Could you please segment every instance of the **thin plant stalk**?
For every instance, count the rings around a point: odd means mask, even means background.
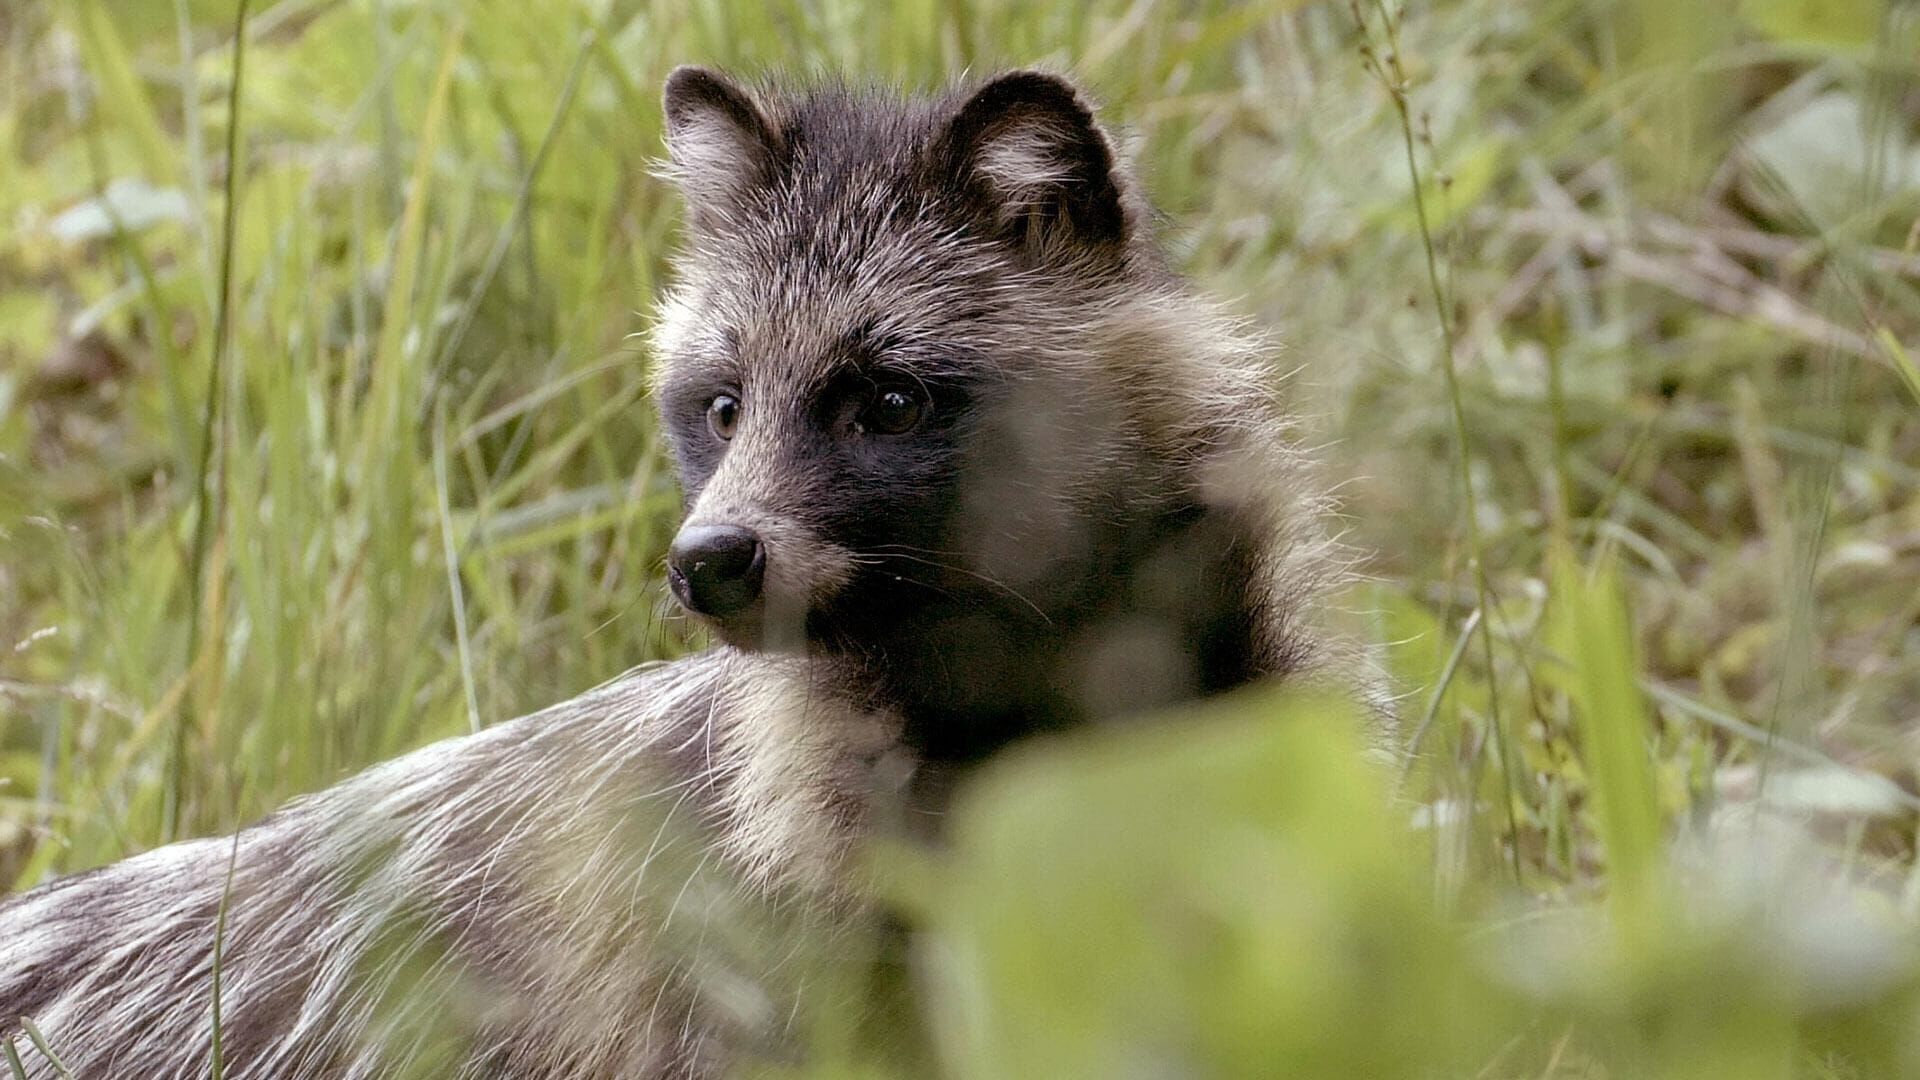
[[[232,65],[228,97],[227,168],[224,186],[223,230],[211,358],[205,391],[206,408],[195,470],[195,522],[188,571],[187,665],[194,667],[201,647],[202,613],[205,570],[216,516],[222,512],[218,458],[221,425],[220,392],[231,349],[232,284],[240,176],[243,171],[239,150],[240,105],[244,76],[247,22],[251,0],[237,0]],[[183,709],[176,722],[168,769],[168,788],[163,810],[163,834],[171,839],[179,836],[184,795],[186,736],[192,710]]]
[[[1382,0],[1376,0],[1388,48],[1383,58],[1369,48],[1365,54],[1369,66],[1387,92],[1398,119],[1431,293],[1442,338],[1442,365],[1459,451],[1457,460],[1478,609],[1483,613],[1491,611],[1493,594],[1485,567],[1484,549],[1470,464],[1471,443],[1455,361],[1456,336],[1439,270],[1439,262],[1417,162],[1414,127],[1407,96],[1408,80],[1401,59],[1396,16]],[[1503,795],[1509,832],[1508,852],[1515,882],[1520,883],[1522,872],[1519,850],[1520,835],[1514,796],[1513,771],[1500,712],[1490,620],[1482,618],[1478,627],[1489,685],[1488,720],[1502,773]],[[1368,26],[1357,3],[1352,10],[1364,34]]]

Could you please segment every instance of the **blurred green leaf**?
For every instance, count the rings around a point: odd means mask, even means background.
[[[1355,706],[1336,699],[1251,693],[1147,729],[1040,748],[996,769],[974,792],[955,820],[955,847],[930,922],[937,934],[935,1015],[954,1017],[943,1051],[955,1077],[1108,1077],[1125,1075],[1413,1077],[1472,1056],[1485,1017],[1470,969],[1429,907],[1412,852],[1387,817],[1384,777],[1364,762]]]
[[[1872,44],[1886,5],[1885,0],[1741,0],[1741,11],[1753,24],[1769,36],[1785,44],[1824,47],[1858,47]]]

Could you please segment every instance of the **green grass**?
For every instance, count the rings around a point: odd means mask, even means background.
[[[1174,731],[1016,763],[971,805],[952,865],[923,867],[904,891],[944,948],[930,1045],[955,1075],[993,1076],[1004,1053],[1093,1076],[1116,1045],[1232,1075],[1920,1076],[1915,1052],[1916,722],[1920,717],[1920,15],[1870,0],[1361,4],[716,3],[254,0],[238,103],[231,0],[25,2],[0,7],[0,625],[0,880],[22,887],[183,836],[221,832],[401,749],[513,716],[697,643],[662,603],[657,568],[678,504],[643,392],[649,359],[637,338],[674,237],[677,200],[648,170],[660,151],[657,86],[673,63],[858,72],[925,85],[962,69],[1037,62],[1075,69],[1133,134],[1180,263],[1278,335],[1370,576],[1345,599],[1398,681],[1419,751],[1397,777],[1348,768],[1352,744],[1294,730],[1291,707],[1252,698]],[[834,1070],[885,1067],[827,1035]],[[1059,971],[1097,970],[1102,993],[1076,998]],[[1208,788],[1160,827],[1135,817]],[[1077,883],[1045,879],[1076,850]]]

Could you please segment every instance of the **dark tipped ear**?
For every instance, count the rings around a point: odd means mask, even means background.
[[[731,209],[755,188],[771,181],[780,150],[779,137],[751,96],[727,76],[700,66],[679,66],[671,72],[664,87],[663,103],[671,177],[679,184],[695,221],[729,218]]]
[[[1078,90],[1063,77],[1036,71],[1014,71],[993,78],[964,101],[935,145],[935,165],[951,183],[959,183],[977,208],[1012,237],[1042,244],[1067,238],[1098,245],[1117,244],[1127,239],[1129,224],[1110,142]]]

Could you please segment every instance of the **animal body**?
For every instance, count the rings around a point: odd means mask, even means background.
[[[1102,723],[1266,678],[1341,679],[1348,663],[1315,626],[1320,596],[1342,571],[1323,530],[1325,504],[1293,444],[1261,344],[1167,269],[1139,185],[1076,87],[1054,74],[1017,71],[921,98],[839,84],[749,87],[708,69],[680,68],[665,87],[669,169],[687,201],[686,242],[654,333],[658,402],[687,497],[687,516],[668,556],[672,591],[722,642],[703,655],[644,669],[547,711],[418,751],[303,799],[233,837],[178,844],[42,887],[0,907],[0,1015],[30,1017],[80,1076],[203,1076],[214,1049],[212,972],[219,940],[221,1055],[228,1077],[692,1077],[714,1075],[739,1053],[781,1044],[795,957],[727,933],[767,911],[818,915],[828,933],[860,921],[847,856],[889,804],[936,823],[949,785],[971,765],[1034,733]]]

